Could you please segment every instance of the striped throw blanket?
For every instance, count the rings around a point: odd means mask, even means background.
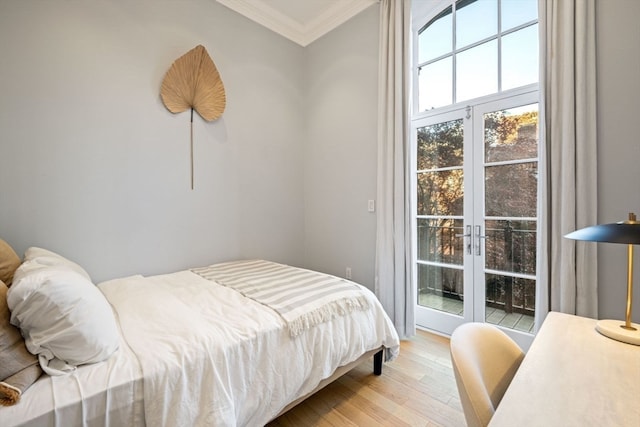
[[[252,260],[248,261],[233,261],[190,270],[202,277],[233,289],[254,300],[275,310],[285,321],[292,337],[298,336],[305,330],[339,316],[343,316],[355,310],[366,310],[369,306],[366,295],[360,287],[354,283],[337,277],[312,271],[261,260]]]

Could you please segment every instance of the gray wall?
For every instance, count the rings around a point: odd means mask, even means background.
[[[600,0],[596,2],[597,48],[598,116],[598,164],[599,184],[598,223],[608,223],[626,220],[629,212],[635,212],[640,219],[640,146],[638,126],[638,116],[640,112],[640,26],[636,20],[640,15],[640,2],[633,0]],[[618,244],[598,244],[599,264],[599,318],[624,319],[626,295],[626,246]],[[640,248],[636,246],[634,267],[635,279],[634,308],[633,320],[640,324]]]
[[[28,246],[41,246],[61,253],[83,265],[96,281],[134,273],[160,273],[227,259],[258,257],[303,265],[303,182],[305,98],[303,80],[304,49],[211,0],[167,1],[0,1],[0,235],[21,254]],[[194,120],[195,160],[195,191],[189,188],[189,112],[172,116],[158,98],[161,81],[171,62],[198,44],[203,44],[217,65],[227,90],[227,108],[222,118],[209,124],[196,115]]]
[[[376,214],[367,211],[367,202],[376,198],[378,34],[379,7],[373,5],[349,21],[308,46],[305,53],[306,63],[307,135],[305,153],[305,259],[308,267],[344,277],[347,266],[351,268],[354,280],[373,289],[374,279]]]

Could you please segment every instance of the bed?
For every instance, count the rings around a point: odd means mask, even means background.
[[[38,366],[45,372],[24,390],[16,404],[0,407],[0,426],[144,426],[262,426],[362,361],[376,360],[375,372],[380,373],[382,362],[396,359],[399,349],[399,336],[375,296],[366,288],[341,278],[262,260],[238,260],[150,277],[138,275],[111,280],[94,285],[80,266],[52,252],[30,247],[17,269],[6,298],[11,314],[11,323],[19,326],[29,351],[38,355]],[[50,314],[32,294],[48,289],[62,288],[72,281],[64,300],[76,298],[70,308],[56,309],[69,314]],[[69,356],[60,359],[47,348],[56,346],[47,342],[51,335],[60,336],[68,332],[72,334],[57,344],[61,353],[69,352]],[[52,326],[50,318],[75,317],[70,326]],[[25,317],[46,317],[39,324],[46,332],[39,331]],[[51,269],[65,273],[52,279]],[[84,347],[96,347],[85,354],[81,354]],[[64,333],[46,328],[64,328]],[[110,313],[100,312],[106,305]],[[88,356],[91,363],[81,363]]]

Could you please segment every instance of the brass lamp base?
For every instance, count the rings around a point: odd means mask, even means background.
[[[636,330],[625,328],[625,322],[620,320],[601,320],[597,322],[596,330],[603,335],[609,338],[626,343],[640,346],[640,325],[633,323],[629,325]]]

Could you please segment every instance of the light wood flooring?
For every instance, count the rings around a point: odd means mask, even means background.
[[[462,427],[466,426],[464,419],[451,364],[449,350],[449,339],[423,331],[418,331],[417,335],[410,340],[402,341],[399,357],[394,361],[384,365],[382,375],[376,377],[372,372],[372,362],[362,364],[300,404],[270,423],[268,427],[288,426],[292,427],[331,426],[339,427],[360,426],[372,427],[379,426],[393,427],[412,426],[439,426]]]

